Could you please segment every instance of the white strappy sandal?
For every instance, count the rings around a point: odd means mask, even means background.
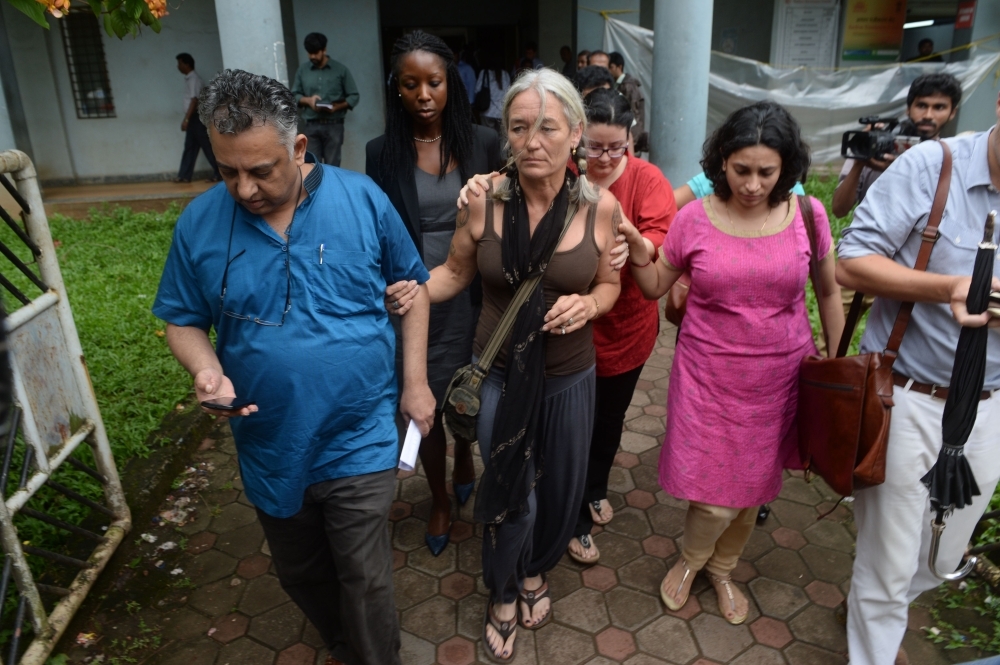
[[[728,597],[729,604],[729,608],[735,615],[736,609],[735,597],[732,588],[733,583],[730,576],[722,577],[714,575],[710,573],[706,573],[711,582],[716,585],[721,584],[724,588]],[[719,595],[719,609],[725,619],[732,625],[739,625],[745,622],[748,617],[749,609],[742,616],[735,616],[731,619],[725,617],[726,611],[723,606],[723,600],[722,596],[718,594],[718,587],[716,586],[717,595]]]
[[[688,588],[681,601],[677,601],[666,592],[664,585],[666,581],[666,576],[661,583],[660,588],[661,599],[670,611],[679,611],[686,603],[690,594],[690,585]],[[685,559],[682,556],[678,561],[684,566],[684,574],[678,587],[677,592],[681,591],[693,572],[688,566]],[[667,576],[669,576],[669,570]]]

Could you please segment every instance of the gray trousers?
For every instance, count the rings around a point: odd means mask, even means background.
[[[392,572],[393,556],[387,525],[395,482],[395,468],[381,472],[321,482],[307,487],[302,509],[291,518],[275,518],[257,510],[282,587],[317,629],[333,657],[349,665],[399,665],[400,636],[393,593]]]
[[[542,474],[529,498],[527,511],[507,519],[493,530],[488,526],[483,538],[483,575],[493,603],[513,603],[525,579],[546,573],[554,568],[561,558],[572,536],[586,485],[588,456],[593,426],[596,372],[593,367],[579,373],[546,379],[545,394],[540,421],[541,434],[535,458],[529,461],[529,473],[534,474],[536,461],[542,465]],[[483,386],[477,427],[480,449],[486,464],[491,445],[493,424],[502,388],[503,371],[490,374]]]
[[[305,122],[302,132],[308,139],[307,149],[315,155],[318,160],[322,163],[339,167],[341,162],[341,150],[344,138],[344,122],[335,124],[331,123]]]

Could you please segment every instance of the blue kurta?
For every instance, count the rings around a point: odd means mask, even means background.
[[[397,434],[394,421],[398,395],[394,364],[394,335],[382,302],[386,284],[401,280],[426,281],[429,277],[403,223],[384,193],[366,176],[330,166],[318,165],[304,182],[309,195],[297,210],[286,243],[262,218],[237,205],[222,184],[195,199],[179,218],[153,310],[156,316],[174,325],[217,329],[217,355],[238,396],[251,399],[258,405],[258,413],[231,421],[247,496],[263,512],[278,518],[293,516],[301,507],[306,486],[322,481],[392,469],[397,460]],[[229,263],[224,300],[221,296],[227,258]]]

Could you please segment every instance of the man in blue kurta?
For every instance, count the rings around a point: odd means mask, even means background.
[[[178,221],[153,312],[167,322],[167,340],[173,353],[192,375],[197,399],[206,401],[235,396],[254,403],[236,412],[215,412],[231,417],[245,491],[259,513],[281,584],[317,628],[331,652],[331,662],[371,665],[399,663],[399,634],[392,589],[392,554],[386,520],[393,495],[397,457],[396,407],[426,435],[433,421],[435,402],[425,380],[428,302],[423,285],[419,303],[403,321],[404,378],[399,396],[394,365],[394,336],[381,296],[386,284],[405,279],[425,283],[429,276],[400,218],[382,191],[365,176],[314,162],[304,135],[296,134],[296,105],[292,93],[278,81],[236,70],[225,70],[203,91],[198,112],[208,129],[224,182],[191,202]],[[213,348],[208,333],[213,327],[218,338]]]

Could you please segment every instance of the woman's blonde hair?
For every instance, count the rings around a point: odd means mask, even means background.
[[[543,68],[522,73],[509,88],[502,103],[502,123],[505,142],[504,149],[510,154],[508,165],[516,161],[518,155],[513,154],[508,136],[511,105],[516,97],[530,90],[534,90],[539,94],[541,106],[537,117],[528,134],[528,142],[540,128],[545,116],[547,92],[560,102],[564,116],[570,128],[580,127],[585,132],[587,124],[586,113],[580,94],[566,77],[552,69]],[[596,204],[600,197],[599,189],[590,183],[582,173],[570,191],[570,200],[575,203]],[[511,194],[511,178],[503,180],[493,193],[495,199],[507,201]]]

